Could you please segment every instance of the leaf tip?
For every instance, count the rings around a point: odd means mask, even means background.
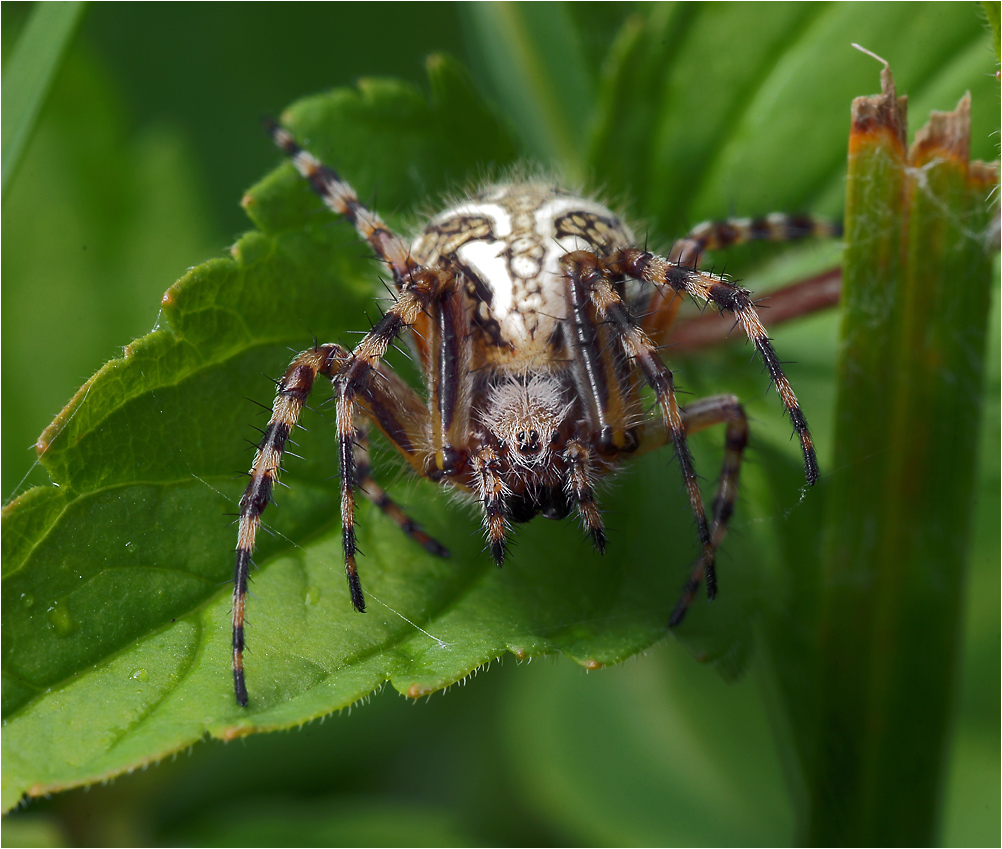
[[[231,725],[224,728],[217,736],[225,742],[230,742],[257,732],[258,730],[253,724],[240,723],[242,724]]]
[[[184,277],[169,286],[165,291],[161,300],[161,310],[168,310],[176,308],[178,304],[178,296],[180,284]]]
[[[960,100],[955,110],[948,112],[933,110],[926,125],[917,131],[910,153],[910,160],[913,165],[921,165],[939,158],[956,161],[967,165],[970,153],[971,92],[967,92]]]
[[[413,682],[407,689],[405,694],[408,698],[415,699],[430,695],[438,690],[443,688],[437,685],[419,682]]]

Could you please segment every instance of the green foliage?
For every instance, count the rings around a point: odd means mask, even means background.
[[[256,414],[244,395],[268,403],[271,376],[314,335],[347,342],[372,310],[373,265],[345,225],[333,222],[288,165],[283,165],[248,192],[243,204],[255,227],[223,257],[193,268],[167,291],[156,328],[95,374],[45,434],[42,465],[56,486],[31,488],[6,508],[3,541],[4,802],[102,779],[186,748],[201,738],[294,726],[351,704],[387,682],[413,696],[448,686],[506,651],[523,658],[559,651],[590,667],[613,664],[657,642],[695,548],[690,520],[668,457],[645,458],[604,499],[612,531],[609,557],[594,557],[571,522],[521,527],[513,562],[497,572],[482,553],[476,523],[422,482],[396,482],[389,451],[375,456],[381,479],[455,555],[443,563],[416,551],[378,512],[362,508],[361,566],[372,609],[362,618],[348,606],[339,557],[334,441],[328,411],[311,414],[266,522],[250,604],[249,712],[234,706],[229,675],[229,586],[234,530],[229,523],[249,458],[240,441]],[[132,842],[250,842],[258,827],[303,843],[396,842],[659,842],[705,842],[789,841],[804,810],[798,703],[785,684],[817,675],[795,629],[815,622],[825,485],[801,500],[802,473],[778,406],[742,345],[678,364],[681,385],[700,394],[733,390],[748,400],[756,437],[735,527],[721,565],[721,600],[695,608],[678,638],[729,679],[749,666],[756,620],[770,650],[740,687],[729,687],[668,645],[653,658],[580,681],[571,668],[492,672],[467,691],[405,713],[384,698],[352,717],[301,733],[254,739],[243,750],[204,745],[195,756],[202,778],[178,763],[106,791],[126,803]],[[501,105],[499,119],[448,58],[429,60],[427,92],[407,83],[376,79],[300,101],[282,117],[312,150],[333,163],[400,228],[451,189],[527,156],[621,199],[660,243],[703,216],[803,208],[839,215],[849,98],[873,89],[874,65],[846,47],[854,39],[889,58],[919,120],[975,84],[975,155],[991,155],[989,130],[977,107],[996,95],[983,78],[983,46],[976,19],[945,7],[877,7],[862,30],[855,6],[786,5],[770,10],[662,5],[631,12],[602,6],[471,6],[462,10],[476,79]],[[198,193],[193,167],[177,154],[152,183],[156,144],[99,176],[87,161],[66,182],[103,187],[119,214],[105,216],[123,255],[103,255],[117,278],[157,294],[154,264]],[[775,334],[822,451],[823,472],[836,479],[853,472],[831,462],[835,320],[821,316]],[[727,261],[751,288],[825,266],[833,253],[815,244],[792,251],[753,250]],[[50,170],[30,167],[31,150],[3,208],[7,237],[17,209],[43,208],[25,180]],[[367,803],[334,816],[307,801],[319,786],[323,793],[369,794]],[[102,73],[91,71],[88,98],[101,121],[120,110]],[[714,477],[720,435],[708,434],[694,446],[703,476]],[[54,169],[72,156],[43,119],[38,136]],[[196,245],[222,241],[181,228],[184,263],[213,252]],[[503,821],[485,811],[501,793],[520,814]],[[997,565],[997,542],[975,540],[976,561]],[[185,831],[143,814],[188,810]],[[6,240],[4,257],[29,281],[33,272]],[[76,830],[74,793],[60,801],[64,826]],[[168,219],[148,214],[159,195],[179,213]],[[387,758],[410,780],[401,785],[378,771]],[[499,789],[483,776],[499,760],[507,764]],[[151,222],[136,252],[136,208]],[[15,327],[27,352],[42,334]],[[770,721],[782,744],[778,757],[763,730]],[[70,97],[48,120],[70,121]],[[753,717],[743,734],[730,732],[738,717]],[[772,693],[767,711],[751,682]],[[177,150],[176,130],[158,135]],[[428,795],[403,795],[411,782]]]
[[[971,353],[985,348],[992,279],[992,209],[987,197],[998,187],[997,167],[967,166],[968,102],[962,101],[954,112],[934,114],[907,151],[903,111],[888,72],[883,95],[855,102],[849,161],[846,215],[847,250],[843,271],[843,315],[835,462],[853,466],[865,458],[865,468],[834,483],[829,501],[820,635],[819,738],[813,757],[811,833],[815,842],[925,842],[938,826],[939,768],[952,711],[961,604],[971,542],[973,498],[957,496],[973,491],[985,361]]]
[[[996,0],[983,0],[982,7],[991,32],[996,61],[1002,60],[1002,50],[1000,50],[1000,31],[1002,31],[1002,5]]]
[[[6,193],[7,186],[17,167],[63,55],[79,23],[85,4],[80,2],[37,5],[14,54],[4,68],[2,97],[5,111],[2,133],[2,193]]]

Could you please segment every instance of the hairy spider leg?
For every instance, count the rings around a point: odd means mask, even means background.
[[[758,218],[737,218],[702,222],[674,242],[666,257],[675,264],[699,268],[704,252],[724,249],[755,241],[785,242],[815,237],[824,238],[839,237],[842,232],[840,225],[824,219],[805,214],[793,215],[782,213],[774,213]],[[675,291],[666,293],[654,286],[650,292],[641,327],[659,344],[664,344],[682,301]],[[770,319],[782,320],[782,317],[770,314]],[[772,299],[775,295],[770,295],[770,307],[774,307]],[[814,309],[828,304],[826,301]]]
[[[356,413],[366,408],[362,402],[375,394],[375,385],[381,375],[381,360],[389,347],[406,327],[412,326],[429,306],[439,298],[442,292],[452,281],[452,276],[438,270],[421,270],[412,274],[394,303],[352,351],[347,361],[334,378],[335,405],[340,467],[342,536],[346,572],[353,604],[359,612],[364,612],[365,605],[356,565],[357,543],[355,533],[355,493],[358,483],[358,471],[355,464],[354,446]]]
[[[243,667],[245,609],[248,575],[261,515],[270,501],[274,483],[280,473],[282,456],[290,433],[297,423],[317,375],[332,377],[348,352],[336,345],[322,345],[297,355],[280,381],[270,419],[254,458],[250,472],[250,482],[239,504],[239,525],[234,578],[233,603],[233,668],[236,699],[241,706],[246,706],[248,700]]]
[[[421,529],[418,523],[409,516],[379,485],[372,476],[371,459],[369,451],[368,430],[364,422],[359,422],[356,427],[356,439],[354,444],[355,464],[359,490],[395,524],[405,534],[431,554],[445,558],[450,556],[448,549]]]
[[[699,400],[682,409],[682,418],[687,434],[692,434],[707,427],[722,423],[726,425],[724,454],[713,504],[713,516],[711,530],[711,545],[715,551],[719,549],[727,530],[728,523],[733,514],[738,491],[741,462],[748,443],[749,429],[746,414],[739,400],[734,395],[721,395]],[[680,624],[704,577],[707,582],[708,595],[711,575],[706,572],[703,561],[699,559],[694,565],[689,579],[669,621],[669,626],[674,627]]]
[[[718,424],[726,424],[724,456],[712,508],[711,544],[715,552],[719,549],[727,530],[727,525],[733,513],[738,491],[741,462],[748,443],[749,429],[746,414],[738,398],[732,395],[719,395],[698,400],[680,409],[680,413],[687,436]],[[709,586],[715,575],[706,572],[703,559],[699,557],[694,564],[681,596],[669,620],[669,627],[680,625],[702,582],[706,578],[708,596],[712,598],[716,588]],[[660,421],[655,420],[645,427],[638,448],[638,454],[657,449],[666,444],[669,437]]]
[[[488,444],[482,444],[472,452],[470,463],[473,473],[473,489],[482,507],[485,533],[490,553],[496,565],[501,567],[507,552],[507,533],[509,525],[505,510],[505,499],[512,494],[501,476],[502,461],[495,448]]]
[[[352,223],[361,237],[371,246],[376,256],[390,267],[397,290],[402,289],[408,279],[420,266],[411,258],[408,243],[389,229],[378,215],[361,204],[354,189],[340,177],[337,172],[300,147],[291,134],[271,118],[264,120],[265,127],[275,143],[291,160],[297,169],[329,208]]]
[[[619,274],[666,289],[687,294],[698,302],[711,303],[723,311],[731,312],[761,356],[788,412],[801,444],[807,482],[813,486],[818,478],[819,472],[815,450],[807,422],[760,318],[755,309],[749,292],[718,276],[694,268],[676,265],[667,259],[636,248],[618,250],[600,262],[614,274]]]
[[[449,475],[461,468],[466,458],[459,446],[466,446],[470,424],[469,381],[465,379],[471,367],[471,340],[469,308],[458,286],[450,286],[441,293],[434,318],[424,324],[430,337],[427,346],[431,360],[428,366],[430,400],[435,471],[437,475]]]
[[[251,480],[241,500],[233,598],[233,664],[236,699],[243,707],[248,703],[243,666],[245,608],[248,575],[261,515],[269,502],[289,434],[297,422],[318,374],[333,380],[352,357],[347,349],[337,344],[327,344],[298,354],[280,381],[271,417],[249,472]],[[427,410],[414,390],[387,368],[378,364],[358,398],[361,413],[371,420],[412,467],[421,472],[426,464],[422,447],[428,426]],[[375,483],[371,476],[364,430],[359,441],[351,443],[356,453],[351,465],[365,494],[409,536],[431,553],[445,557],[449,556],[447,549],[422,531]],[[355,607],[364,611],[364,601],[357,575],[346,569]]]
[[[562,261],[567,274],[572,309],[577,313],[575,306],[584,294],[595,311],[597,321],[611,324],[619,338],[621,347],[629,359],[637,365],[654,392],[661,410],[665,429],[670,434],[696,523],[707,581],[708,594],[715,589],[714,569],[715,555],[697,478],[675,394],[673,375],[661,359],[649,337],[638,327],[625,303],[614,287],[598,256],[588,251],[576,251],[566,255]],[[582,310],[575,320],[589,321],[586,311]]]
[[[566,285],[570,312],[570,337],[572,349],[582,380],[582,398],[591,427],[599,434],[598,447],[577,438],[569,440],[563,455],[566,472],[564,488],[596,550],[604,554],[607,539],[602,518],[594,494],[595,481],[610,470],[602,462],[601,451],[610,457],[635,451],[637,441],[633,425],[642,421],[642,416],[631,400],[636,398],[634,366],[608,323],[594,317],[594,309],[582,281],[571,274]]]
[[[359,406],[367,417],[389,441],[419,476],[428,476],[427,435],[430,428],[430,420],[427,406],[412,387],[384,363],[380,363],[371,371],[370,380],[356,399]]]
[[[343,367],[333,378],[336,406],[340,471],[342,537],[346,574],[353,605],[358,612],[365,612],[365,602],[355,560],[357,549],[355,529],[355,489],[369,486],[367,496],[413,539],[431,553],[445,557],[449,556],[447,549],[422,531],[372,480],[364,434],[359,432],[360,415],[367,416],[396,449],[420,475],[428,472],[425,446],[429,423],[428,411],[415,391],[379,359],[402,329],[400,310],[411,317],[420,312],[421,299],[410,292],[404,294],[351,353],[343,350]],[[411,282],[417,289],[429,276],[435,278],[435,273],[423,273]],[[351,426],[345,431],[343,416],[349,415]]]
[[[689,266],[699,266],[703,252],[722,249],[754,241],[786,242],[815,237],[828,238],[841,236],[841,226],[828,220],[805,214],[772,213],[766,216],[755,218],[739,218],[702,222],[673,244],[669,257],[672,261]]]
[[[583,527],[591,539],[596,550],[601,554],[605,553],[607,540],[601,515],[594,494],[595,483],[599,476],[598,471],[599,464],[593,448],[584,441],[577,439],[570,439],[564,452],[564,460],[567,471],[565,490],[571,501],[576,505]]]
[[[837,305],[841,291],[841,268],[835,267],[812,277],[769,292],[763,299],[767,310],[761,314],[770,328],[785,322]],[[717,314],[705,314],[691,317],[672,328],[664,343],[670,345],[673,350],[687,351],[723,343],[729,336],[733,327],[732,322],[722,322]]]
[[[599,449],[607,454],[632,452],[637,446],[632,426],[642,418],[629,400],[636,396],[633,378],[634,369],[630,356],[619,342],[618,335],[602,316],[596,316],[587,283],[572,271],[567,281],[567,293],[570,312],[572,349],[585,389],[582,396],[591,426],[599,435]],[[575,264],[570,254],[564,259],[565,267],[574,268]],[[591,256],[588,252],[577,252]]]

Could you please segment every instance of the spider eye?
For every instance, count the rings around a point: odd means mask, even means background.
[[[559,431],[553,431],[551,435],[550,441],[551,445],[557,443],[559,439]]]
[[[523,454],[530,454],[538,452],[541,446],[539,440],[540,435],[537,430],[533,429],[527,431],[518,431],[516,438],[516,442],[518,451]]]

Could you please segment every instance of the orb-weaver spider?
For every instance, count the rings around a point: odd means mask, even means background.
[[[732,512],[749,427],[739,399],[726,394],[679,406],[672,374],[658,352],[684,295],[732,313],[765,362],[801,443],[808,484],[817,482],[818,467],[808,425],[747,290],[697,267],[703,251],[742,241],[832,234],[832,226],[809,217],[775,216],[698,226],[663,258],[638,247],[630,229],[607,207],[542,180],[521,180],[491,185],[437,214],[411,243],[393,233],[340,176],[301,148],[286,129],[268,121],[269,133],[331,210],[348,219],[391,273],[395,301],[352,351],[337,344],[318,344],[295,357],[279,384],[270,420],[251,467],[249,484],[241,500],[233,602],[233,667],[237,702],[248,704],[243,665],[245,604],[249,569],[261,515],[270,499],[286,442],[319,375],[333,383],[339,451],[343,548],[351,601],[363,613],[365,603],[356,565],[355,500],[359,488],[410,537],[434,554],[447,557],[449,551],[418,528],[373,480],[368,458],[366,422],[376,426],[416,472],[479,503],[491,558],[501,566],[511,525],[540,516],[560,520],[575,511],[598,552],[605,551],[606,535],[595,495],[596,484],[619,468],[626,459],[672,442],[696,522],[701,552],[670,622],[678,624],[702,581],[711,600],[716,593],[715,555]],[[711,517],[707,519],[686,435],[718,423],[726,424],[725,456]],[[382,362],[388,347],[406,333],[428,384],[426,400]],[[655,392],[657,415],[644,414],[641,391],[646,384]]]

